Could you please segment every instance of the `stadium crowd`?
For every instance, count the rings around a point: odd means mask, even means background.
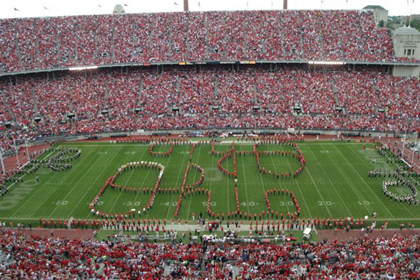
[[[23,139],[34,140],[42,136],[87,134],[145,129],[156,130],[160,129],[249,128],[337,129],[379,131],[413,131],[419,127],[420,106],[417,94],[420,90],[419,82],[414,78],[394,77],[377,69],[361,71],[314,71],[296,67],[283,68],[271,71],[265,67],[246,68],[235,71],[220,67],[197,70],[172,68],[160,73],[156,69],[119,71],[106,70],[95,73],[57,74],[51,79],[44,79],[38,76],[19,78],[15,85],[6,81],[1,85],[0,122],[13,123],[10,128],[1,125],[2,149],[8,149],[15,138],[22,143]]]
[[[139,63],[217,60],[225,61],[258,60],[281,61],[288,60],[299,61],[303,60],[362,61],[398,61],[394,54],[392,40],[389,30],[375,26],[373,11],[338,10],[336,11],[225,11],[174,13],[99,15],[44,18],[0,19],[0,72],[15,72],[76,66],[101,65],[128,63]]]
[[[382,131],[412,131],[419,127],[420,108],[416,94],[420,89],[417,79],[393,77],[386,73],[375,70],[362,72],[332,71],[311,71],[299,68],[283,68],[277,71],[270,71],[264,68],[244,69],[237,71],[210,68],[201,71],[172,69],[159,73],[155,70],[131,70],[124,73],[109,70],[88,74],[56,75],[53,80],[36,77],[20,78],[16,84],[5,83],[1,85],[0,122],[13,124],[10,128],[2,126],[0,132],[3,151],[7,150],[15,139],[22,144],[24,138],[31,140],[50,135],[68,135],[149,129],[255,128],[277,128],[336,129]]]
[[[420,256],[418,235],[403,237],[398,235],[388,238],[380,237],[372,239],[350,239],[346,241],[329,241],[302,243],[264,244],[242,244],[232,245],[212,243],[155,243],[139,242],[110,238],[102,241],[90,240],[80,241],[52,237],[48,238],[31,236],[18,231],[1,229],[0,238],[0,275],[2,279],[15,279],[19,278],[32,279],[72,279],[76,278],[87,279],[115,279],[198,278],[221,279],[230,278],[234,275],[243,279],[250,279],[280,277],[287,279],[320,279],[361,277],[367,279],[418,279],[420,275],[419,262]],[[139,240],[143,240],[139,235]]]

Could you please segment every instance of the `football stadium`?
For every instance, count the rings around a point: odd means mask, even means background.
[[[419,21],[414,0],[407,1],[407,13],[396,26],[388,10],[376,4],[356,9],[322,7],[318,9],[290,8],[288,1],[276,1],[277,7],[254,9],[248,7],[225,11],[201,9],[207,1],[177,1],[173,3],[175,11],[146,13],[125,3],[115,5],[113,12],[68,16],[51,16],[49,7],[44,7],[44,16],[19,17],[20,7],[13,7],[14,16],[0,19],[0,136],[1,140],[0,223],[0,279],[408,279],[420,279],[420,143],[420,32],[413,27]]]

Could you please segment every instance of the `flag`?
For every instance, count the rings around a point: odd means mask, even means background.
[[[178,3],[176,2],[173,3],[176,5],[178,5]]]
[[[14,8],[14,11],[20,11],[16,8]]]
[[[124,3],[124,6],[127,7],[128,7],[128,5]]]
[[[48,8],[44,6],[45,11],[46,10],[50,10]]]

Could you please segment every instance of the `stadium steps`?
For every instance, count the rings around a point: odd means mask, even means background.
[[[224,18],[225,26],[224,34],[225,32],[224,41],[227,42],[229,41],[228,35],[229,36],[228,32],[226,30],[226,26],[228,26],[228,24],[226,20],[226,15]],[[219,52],[225,56],[223,57],[228,57],[228,51],[226,50],[227,51]]]
[[[243,39],[244,46],[244,53],[246,57],[249,52],[247,41],[247,26],[248,28],[247,18],[244,10],[243,12],[244,19],[243,24],[244,41]]]
[[[99,267],[97,271],[96,272],[101,275],[105,274],[104,273],[104,269],[105,267],[104,263],[99,263]]]
[[[214,76],[214,96],[218,96],[220,95],[218,81],[217,76]]]
[[[6,95],[4,90],[2,89],[0,89],[0,92],[3,98],[4,104],[6,107],[9,113],[12,117],[13,121],[16,121],[16,118],[12,109],[11,108],[10,102],[9,101]]]
[[[108,105],[109,97],[109,90],[107,85],[105,85],[105,89],[104,104],[104,108],[106,108],[107,110],[109,103]]]
[[[266,56],[266,38],[263,38],[262,43],[262,51],[265,58]],[[261,21],[261,28],[264,30],[265,29],[263,25],[264,20],[263,13],[263,12],[260,13]]]
[[[302,13],[297,13],[298,16],[299,28],[300,45],[301,49],[301,57],[302,55],[301,59],[305,59],[306,57],[304,46],[303,39],[302,22],[302,20],[300,14]]]
[[[286,38],[285,40],[284,32],[284,28],[282,28],[280,33],[281,41],[281,46],[283,54],[284,55],[282,55],[284,59],[290,54],[285,52],[287,51],[286,50],[285,47],[284,42],[287,42]],[[280,22],[282,22],[283,19],[282,18],[278,18],[276,19]]]
[[[332,82],[334,94],[334,98],[336,103],[336,106],[340,106],[339,101],[338,94],[338,90],[336,86],[336,81],[333,75],[332,77]]]
[[[253,101],[253,106],[255,106],[259,105],[258,98],[258,77],[254,74],[256,73],[252,73],[252,77],[254,81],[254,88],[253,93],[254,91],[254,96],[252,97],[254,97],[252,101]]]
[[[148,40],[148,45],[150,46],[152,41],[154,40],[154,35],[155,31],[153,27],[153,26],[152,24],[150,28],[151,30]],[[148,51],[145,53],[149,54],[150,52]],[[149,59],[150,61],[150,58]]]
[[[173,33],[172,35],[173,29],[173,14],[170,19],[169,30],[169,39],[167,43],[168,45],[168,52],[166,56],[168,61],[171,61],[172,55],[172,44]]]
[[[253,99],[254,103],[254,105],[255,107],[258,103],[259,105],[258,98],[258,88],[256,83],[255,82],[254,89],[254,101]]]
[[[344,62],[345,59],[344,50],[343,46],[344,48],[344,43],[342,39],[343,36],[341,28],[338,29],[339,38],[341,53],[341,58]]]
[[[97,28],[95,28],[95,50],[94,55],[95,61],[98,65],[99,64],[98,51],[98,39]]]
[[[32,88],[33,99],[34,103],[34,110],[35,116],[36,116],[40,115],[38,113],[38,105],[37,96],[35,92],[35,88]]]
[[[336,80],[333,75],[332,77],[332,81],[334,92],[335,106],[342,107],[342,111],[343,115],[347,115],[346,108],[344,105],[345,104],[340,104],[338,96],[339,92],[339,91],[336,86]]]
[[[61,41],[60,43],[59,37],[60,31],[56,28],[57,29],[56,36],[55,41],[56,39],[57,53],[57,57],[58,65],[61,66],[60,53],[61,45]]]
[[[69,98],[70,96],[69,103],[69,107],[70,111],[74,113],[73,97],[73,90],[72,86],[69,86]]]
[[[190,58],[190,34],[189,36],[190,32],[189,25],[190,24],[189,21],[189,15],[188,12],[186,17],[187,19],[186,30],[187,28],[186,33],[186,52],[185,56],[186,58]]]
[[[180,78],[178,75],[176,78],[176,83],[175,92],[178,97],[180,96]]]
[[[134,59],[135,49],[134,41],[135,43],[135,32],[136,26],[134,20],[131,24],[132,26],[131,43],[132,41],[131,48],[131,61],[135,60]]]
[[[375,96],[380,100],[380,104],[377,104],[376,112],[379,113],[379,109],[385,109],[384,102],[386,102],[387,101],[382,99],[384,98],[380,98],[379,91],[379,89],[376,83],[376,81],[377,80],[373,79],[373,88],[375,92]],[[398,91],[398,86],[397,89]],[[386,110],[385,113],[386,115]]]
[[[365,45],[364,40],[360,37],[362,36],[355,36],[359,39],[360,43],[359,45],[361,50],[361,54],[364,60],[365,60],[365,53],[364,48],[365,50]],[[363,34],[362,28],[360,24],[360,16],[357,20],[357,23],[358,29],[361,35],[362,34]]]
[[[208,25],[209,27],[208,18],[208,13],[205,13],[205,26],[206,32],[205,41],[206,47],[205,58],[208,60],[210,60],[209,43],[209,34]]]
[[[116,27],[116,21],[114,18],[113,22],[112,33],[112,44],[111,49],[112,47],[112,52],[111,59],[112,63],[115,63],[115,43]]]
[[[17,54],[19,58],[19,64],[21,68],[21,71],[25,71],[24,69],[22,57],[19,44],[18,35],[19,37],[18,32],[15,34],[15,38],[16,48]]]
[[[201,259],[201,271],[204,272],[206,271],[206,267],[204,259],[205,261],[207,258],[207,254],[208,248],[206,248],[206,249],[203,253]]]
[[[322,55],[323,56],[322,59],[326,60],[325,44],[325,40],[323,35],[322,22],[322,18],[318,18],[317,22],[318,24],[318,29],[319,35],[318,35],[321,41],[321,45]]]
[[[141,104],[141,99],[142,93],[144,89],[144,80],[141,80],[139,90],[138,97],[137,106],[140,106]]]
[[[295,74],[292,74],[292,78],[294,90],[294,92],[298,92],[296,90],[296,83]],[[299,103],[298,97],[297,94],[293,94],[294,100],[294,104]]]
[[[80,62],[78,60],[78,44],[76,39],[75,44],[75,58],[74,58],[76,62]]]
[[[33,58],[35,59],[35,63],[39,70],[41,68],[40,61],[40,59],[37,59],[41,57],[40,52],[39,45],[39,41],[40,41],[38,36],[36,36],[35,45],[37,58]],[[35,21],[34,25],[35,35],[36,33],[37,28],[37,24]]]

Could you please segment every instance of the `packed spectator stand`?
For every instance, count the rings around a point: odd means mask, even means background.
[[[239,61],[248,60],[271,61],[308,61],[389,62],[398,61],[394,54],[390,30],[376,27],[373,12],[369,10],[305,11],[225,11],[174,13],[99,15],[44,18],[0,19],[0,73],[22,72],[64,68],[73,66],[106,65],[156,62],[160,63],[186,61]]]
[[[150,243],[125,240],[120,241],[112,237],[102,241],[88,240],[84,241],[30,236],[15,230],[2,230],[0,232],[0,275],[2,279],[14,279],[18,278],[33,279],[121,279],[194,278],[225,279],[235,277],[243,279],[271,278],[294,279],[303,279],[348,278],[359,277],[367,279],[418,279],[420,275],[418,263],[420,258],[419,243],[419,235],[413,235],[404,237],[397,234],[389,238],[380,237],[372,239],[352,239],[345,241],[327,241],[304,243],[285,243],[281,246],[273,244],[241,244],[233,245],[208,243]]]
[[[2,145],[4,149],[11,146],[13,137],[22,143],[23,139],[34,140],[44,136],[88,134],[106,132],[134,131],[140,129],[152,130],[238,128],[275,128],[359,130],[372,131],[414,131],[420,126],[419,83],[416,78],[393,77],[381,68],[363,68],[359,71],[344,71],[340,69],[316,70],[300,66],[277,66],[277,70],[263,65],[238,68],[234,70],[227,66],[203,67],[199,71],[192,68],[167,67],[163,70],[152,68],[142,68],[118,70],[100,70],[88,73],[68,73],[42,74],[20,77],[11,83],[8,78],[2,80],[0,95],[0,122],[12,124],[10,128],[1,127]]]

